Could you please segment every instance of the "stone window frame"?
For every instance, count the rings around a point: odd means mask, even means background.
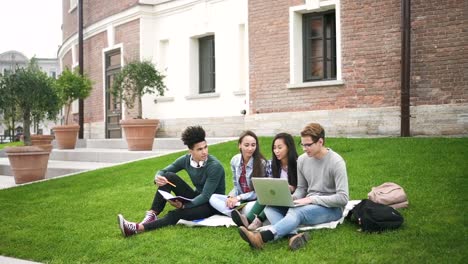
[[[68,13],[70,13],[74,11],[76,8],[77,10],[78,0],[69,0],[69,8]]]
[[[211,98],[216,98],[220,97],[220,93],[214,91],[209,93],[200,93],[200,80],[199,49],[199,39],[208,36],[212,36],[216,39],[214,32],[207,31],[206,33],[197,35],[190,36],[189,53],[189,94],[184,98],[187,100],[193,100]],[[215,88],[216,86],[216,79],[215,81]],[[215,51],[216,54],[216,48]]]
[[[286,86],[291,89],[298,88],[313,87],[334,86],[344,84],[342,77],[342,66],[341,62],[342,58],[341,45],[341,20],[340,16],[341,12],[340,7],[340,0],[331,0],[327,1],[319,0],[306,0],[305,5],[293,6],[289,8],[290,58],[290,81]],[[336,42],[336,80],[330,80],[310,81],[304,82],[303,79],[304,66],[303,59],[303,14],[324,12],[330,10],[335,10]]]

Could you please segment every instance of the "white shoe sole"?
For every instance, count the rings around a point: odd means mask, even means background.
[[[117,218],[119,225],[120,229],[123,236],[126,237],[126,234],[125,233],[123,223],[124,225],[124,219],[122,215],[120,214],[118,214],[118,220]]]

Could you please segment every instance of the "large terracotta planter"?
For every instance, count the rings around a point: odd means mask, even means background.
[[[53,148],[52,144],[43,144],[39,145],[34,145],[50,153],[51,152]]]
[[[61,126],[55,126],[53,129],[58,149],[74,149],[76,144],[78,134],[80,127],[79,125],[63,125]]]
[[[130,120],[121,120],[120,122],[121,126],[124,130],[125,136],[128,146],[128,150],[135,151],[152,150],[153,144],[157,129],[159,128],[159,120],[155,119],[132,119]]]
[[[31,143],[33,146],[38,145],[47,145],[51,144],[51,143],[54,138],[54,136],[50,135],[31,135]]]
[[[8,157],[10,164],[11,169],[15,179],[15,183],[18,184],[30,182],[44,179],[46,174],[50,151],[52,146],[48,147],[44,146],[32,146],[10,147],[5,148],[5,152]]]

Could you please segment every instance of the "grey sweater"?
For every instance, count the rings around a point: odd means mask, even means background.
[[[348,201],[349,197],[348,180],[345,162],[341,156],[329,148],[328,153],[321,159],[310,157],[305,153],[300,156],[297,161],[298,177],[298,185],[296,190],[293,195],[294,199],[302,198],[307,196],[311,196],[315,204],[321,205],[327,207],[339,207],[344,208]]]

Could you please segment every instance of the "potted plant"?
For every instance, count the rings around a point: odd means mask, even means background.
[[[89,96],[92,88],[92,81],[86,76],[79,75],[79,69],[77,68],[73,71],[66,68],[59,77],[56,82],[56,87],[63,106],[65,106],[65,116],[64,125],[56,126],[53,129],[57,143],[57,147],[60,149],[74,149],[76,144],[77,137],[80,126],[76,124],[71,124],[69,119],[71,111],[72,102],[78,99],[84,99]]]
[[[33,146],[36,145],[45,145],[52,144],[54,137],[53,135],[46,135],[36,134],[32,134],[31,137],[31,143]]]
[[[124,131],[129,150],[135,151],[140,150],[152,150],[154,140],[159,123],[159,119],[142,119],[142,99],[143,95],[148,94],[164,95],[166,87],[163,81],[164,77],[154,66],[150,61],[133,61],[124,66],[120,72],[115,76],[112,91],[114,98],[119,98],[124,101],[127,111],[124,120],[121,120],[120,123]],[[137,107],[137,114],[136,118],[132,118],[129,110],[134,108]]]
[[[32,114],[33,127],[37,134],[32,134],[31,137],[31,144],[34,145],[47,145],[52,144],[54,137],[53,135],[44,135],[41,133],[39,133],[39,124],[47,119],[46,113],[45,113],[38,111],[34,111]]]
[[[21,116],[24,128],[23,133],[24,142],[25,146],[4,148],[9,159],[11,168],[17,184],[43,179],[46,173],[49,155],[52,145],[38,146],[31,146],[31,138],[30,127],[34,113],[47,114],[49,119],[55,119],[59,111],[60,105],[59,99],[53,85],[54,80],[41,71],[33,58],[26,68],[18,68],[15,72],[3,77],[0,81],[0,109],[16,109],[17,113]]]

